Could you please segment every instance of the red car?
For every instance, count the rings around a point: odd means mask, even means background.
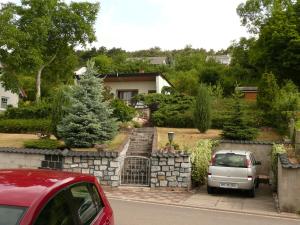
[[[0,170],[0,225],[114,225],[113,212],[107,199],[97,180],[94,176],[75,173],[71,173],[48,170]]]

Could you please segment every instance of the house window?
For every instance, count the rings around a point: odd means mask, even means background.
[[[8,102],[8,98],[6,97],[1,97],[1,108],[7,108]]]
[[[148,94],[156,93],[156,90],[148,90]]]
[[[118,90],[117,93],[118,98],[124,101],[129,105],[134,105],[135,103],[135,102],[132,98],[138,94],[138,90]]]

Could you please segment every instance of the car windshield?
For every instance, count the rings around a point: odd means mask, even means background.
[[[233,153],[228,153],[224,154],[217,154],[215,155],[214,166],[232,167],[236,167],[243,168],[247,167],[246,164],[246,155],[241,155]]]
[[[18,225],[26,209],[26,208],[23,207],[11,206],[0,205],[0,225]]]

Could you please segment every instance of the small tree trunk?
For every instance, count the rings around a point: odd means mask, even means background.
[[[45,66],[43,66],[38,70],[36,78],[36,102],[39,102],[41,97],[41,78],[42,72]]]
[[[41,97],[41,80],[42,72],[45,67],[50,65],[54,60],[56,57],[56,53],[50,60],[47,64],[41,66],[37,73],[36,80],[36,102],[39,102]]]

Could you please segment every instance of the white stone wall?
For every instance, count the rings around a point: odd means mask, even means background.
[[[1,101],[1,97],[5,97],[8,98],[8,103],[6,104],[16,107],[18,106],[19,97],[18,94],[15,94],[10,91],[5,91],[5,90],[2,86],[0,82],[0,101]],[[5,109],[6,108],[1,108],[1,102],[0,103],[0,111],[4,111]]]
[[[41,167],[41,161],[44,160],[45,155],[33,154],[24,154],[12,153],[8,153],[0,152],[0,169],[5,169],[24,168],[28,168],[35,169]]]

